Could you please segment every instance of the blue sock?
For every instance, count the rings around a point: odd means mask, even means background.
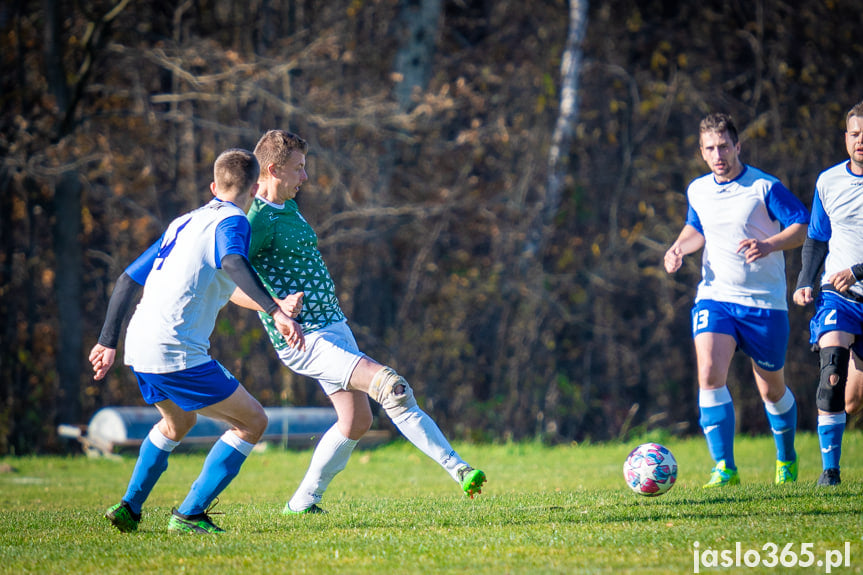
[[[144,503],[161,475],[168,468],[168,458],[171,452],[179,443],[168,439],[154,426],[141,445],[138,458],[125,494],[123,500],[127,502],[134,513],[139,514]]]
[[[782,398],[775,403],[764,401],[767,416],[776,445],[777,451],[777,459],[785,462],[794,461],[797,456],[794,446],[797,422],[797,405],[793,393],[787,388]]]
[[[818,434],[822,457],[822,465],[824,470],[832,468],[838,470],[840,466],[841,450],[842,441],[846,423],[846,414],[844,412],[833,414],[818,414]]]
[[[241,439],[228,430],[212,447],[204,463],[202,470],[185,499],[178,509],[180,513],[187,516],[200,514],[206,510],[214,499],[222,492],[238,473],[253,445]]]
[[[712,390],[700,390],[699,395],[700,417],[700,423],[706,439],[711,456],[716,462],[724,460],[727,469],[736,469],[733,451],[733,445],[735,430],[735,413],[731,397],[726,385],[721,388]]]

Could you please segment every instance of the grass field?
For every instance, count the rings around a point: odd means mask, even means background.
[[[237,478],[222,495],[215,521],[229,532],[219,536],[175,536],[164,531],[171,508],[179,504],[203,462],[203,454],[176,454],[147,504],[139,533],[116,533],[102,516],[105,508],[120,499],[134,464],[133,454],[118,461],[80,457],[0,458],[0,573],[262,573],[357,574],[446,573],[494,574],[521,573],[692,573],[698,564],[701,573],[863,573],[861,506],[863,502],[863,435],[855,431],[845,435],[842,485],[827,490],[813,485],[821,469],[816,436],[800,434],[801,476],[796,485],[773,487],[774,453],[772,437],[738,437],[735,450],[743,484],[719,490],[702,490],[711,465],[703,439],[663,440],[678,459],[680,470],[676,487],[660,498],[644,498],[631,493],[623,482],[620,466],[635,443],[547,447],[533,444],[456,445],[462,456],[486,470],[490,480],[482,495],[469,501],[439,467],[403,441],[355,454],[346,469],[332,484],[322,505],[331,512],[324,516],[284,517],[279,512],[305,471],[311,452],[274,449],[252,455]]]

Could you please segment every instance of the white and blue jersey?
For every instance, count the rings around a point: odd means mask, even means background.
[[[127,329],[124,362],[138,372],[158,374],[170,373],[203,365],[211,360],[209,353],[209,340],[219,311],[228,301],[236,286],[221,267],[221,259],[228,254],[238,254],[247,257],[250,238],[250,227],[243,210],[232,203],[214,199],[204,206],[174,220],[160,239],[126,269],[126,273],[144,287],[143,294]]]
[[[745,239],[766,240],[792,224],[806,224],[809,220],[809,214],[805,206],[776,178],[752,166],[744,165],[742,173],[731,182],[717,183],[712,172],[698,178],[689,185],[687,192],[689,207],[686,223],[699,231],[706,238],[702,258],[702,279],[697,290],[696,301],[710,300],[757,308],[787,311],[785,261],[782,251],[774,252],[752,263],[746,263],[744,254],[738,252],[740,242]]]
[[[824,272],[821,279],[821,286],[829,284],[828,278],[834,274],[863,262],[863,176],[857,176],[849,170],[847,160],[821,172],[817,180],[813,202],[811,223],[807,233],[812,239],[828,243],[828,251],[824,264]],[[859,281],[849,288],[857,296],[863,298],[863,285]]]

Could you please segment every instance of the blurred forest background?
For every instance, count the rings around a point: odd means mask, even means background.
[[[535,438],[550,442],[618,439],[649,429],[698,434],[694,361],[688,313],[700,274],[700,254],[688,257],[681,272],[667,276],[661,257],[684,223],[687,182],[707,171],[697,152],[697,122],[708,111],[730,111],[742,133],[742,159],[780,177],[808,206],[818,172],[844,159],[844,112],[863,97],[863,76],[854,72],[863,57],[863,12],[853,0],[607,0],[203,0],[6,0],[0,4],[2,104],[0,108],[0,454],[62,451],[57,423],[85,423],[100,406],[140,404],[140,396],[130,370],[118,364],[104,383],[93,382],[86,356],[98,336],[114,280],[175,216],[208,201],[212,161],[226,147],[252,148],[262,132],[273,127],[295,131],[310,142],[309,180],[297,200],[314,228],[362,350],[407,376],[423,405],[451,438],[483,441]],[[221,313],[211,350],[265,405],[328,405],[316,383],[293,375],[279,364],[255,315],[229,305]],[[800,428],[814,429],[817,357],[807,349],[809,309],[792,308],[787,378],[800,403]],[[730,379],[741,433],[764,433],[768,429],[746,357],[737,354]],[[799,252],[787,254],[790,288],[799,269]]]

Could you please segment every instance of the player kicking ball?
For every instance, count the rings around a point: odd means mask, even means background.
[[[300,213],[294,198],[308,177],[304,167],[308,143],[297,135],[281,130],[271,130],[262,136],[254,150],[261,167],[258,194],[248,215],[252,230],[249,258],[264,283],[276,297],[303,301],[302,313],[298,318],[305,336],[306,349],[292,347],[275,328],[272,318],[262,313],[261,318],[280,360],[295,373],[318,380],[337,412],[337,422],[323,435],[316,448],[304,479],[282,511],[286,514],[321,513],[320,502],[331,480],[346,467],[349,458],[360,438],[370,429],[372,418],[369,397],[379,403],[401,433],[415,446],[441,466],[469,497],[479,494],[486,479],[484,472],[471,466],[457,454],[433,419],[419,407],[409,383],[393,369],[377,362],[360,351],[335,294],[335,287],[317,245],[317,235]],[[257,309],[238,289],[234,303]]]

